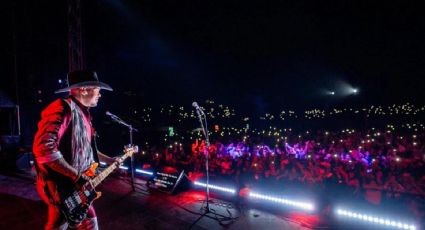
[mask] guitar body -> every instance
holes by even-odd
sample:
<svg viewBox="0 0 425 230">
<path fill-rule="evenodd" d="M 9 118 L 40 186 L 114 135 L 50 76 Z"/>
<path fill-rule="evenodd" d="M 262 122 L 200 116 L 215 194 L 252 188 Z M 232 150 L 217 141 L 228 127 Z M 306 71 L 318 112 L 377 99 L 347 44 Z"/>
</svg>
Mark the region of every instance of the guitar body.
<svg viewBox="0 0 425 230">
<path fill-rule="evenodd" d="M 54 196 L 54 203 L 58 205 L 63 215 L 71 226 L 78 226 L 82 221 L 86 219 L 89 209 L 93 201 L 100 197 L 101 193 L 96 191 L 95 188 L 127 158 L 139 150 L 137 146 L 135 146 L 125 148 L 124 155 L 120 157 L 119 161 L 112 164 L 106 168 L 97 176 L 95 172 L 98 165 L 96 162 L 83 174 L 91 179 L 87 183 L 80 188 L 77 188 L 74 182 L 63 176 L 53 172 L 50 174 L 52 179 L 47 182 L 47 188 L 50 194 L 56 194 L 59 196 Z"/>
<path fill-rule="evenodd" d="M 100 197 L 101 193 L 96 191 L 92 185 L 91 187 L 90 182 L 78 190 L 74 185 L 67 185 L 58 186 L 58 191 L 61 201 L 59 206 L 61 211 L 71 226 L 78 226 L 87 216 L 88 211 L 92 202 L 96 199 Z M 87 176 L 92 177 L 95 175 L 95 171 L 98 165 L 97 163 L 94 163 L 87 172 L 83 173 Z"/>
</svg>

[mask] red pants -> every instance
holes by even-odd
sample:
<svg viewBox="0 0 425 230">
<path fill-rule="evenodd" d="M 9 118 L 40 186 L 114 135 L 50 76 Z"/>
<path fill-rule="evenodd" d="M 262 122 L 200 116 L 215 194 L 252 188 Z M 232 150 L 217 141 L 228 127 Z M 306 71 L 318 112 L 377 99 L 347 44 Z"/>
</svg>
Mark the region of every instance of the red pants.
<svg viewBox="0 0 425 230">
<path fill-rule="evenodd" d="M 58 207 L 54 205 L 48 204 L 48 217 L 47 222 L 45 226 L 45 230 L 57 230 L 73 229 L 84 230 L 98 230 L 98 226 L 97 221 L 96 214 L 94 209 L 93 206 L 90 206 L 87 216 L 87 217 L 79 226 L 75 227 L 70 227 L 66 221 L 65 217 L 63 216 Z"/>
<path fill-rule="evenodd" d="M 47 204 L 48 208 L 48 213 L 47 222 L 45 226 L 45 230 L 61 229 L 59 230 L 69 229 L 92 230 L 97 230 L 98 228 L 97 220 L 95 211 L 93 207 L 91 205 L 87 214 L 87 218 L 78 226 L 74 228 L 69 226 L 65 218 L 58 207 L 54 205 L 52 200 L 58 200 L 60 197 L 56 194 L 51 194 L 52 192 L 46 192 L 48 186 L 54 186 L 38 178 L 36 187 L 39 194 L 43 201 Z M 50 189 L 52 191 L 55 189 Z M 51 193 L 49 194 L 46 193 Z"/>
</svg>

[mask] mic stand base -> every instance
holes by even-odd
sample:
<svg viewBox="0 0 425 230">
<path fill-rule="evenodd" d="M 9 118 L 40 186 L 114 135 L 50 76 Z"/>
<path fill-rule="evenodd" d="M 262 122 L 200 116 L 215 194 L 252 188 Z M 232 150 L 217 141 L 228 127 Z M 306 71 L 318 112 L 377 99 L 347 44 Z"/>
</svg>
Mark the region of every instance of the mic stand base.
<svg viewBox="0 0 425 230">
<path fill-rule="evenodd" d="M 227 209 L 228 214 L 230 215 L 224 215 L 219 213 L 214 209 L 210 207 L 211 204 L 216 205 L 213 203 L 217 203 L 213 200 L 208 200 L 210 201 L 204 200 L 200 200 L 203 204 L 207 202 L 207 205 L 200 208 L 202 212 L 201 212 L 199 217 L 189 226 L 189 229 L 192 229 L 203 217 L 207 217 L 214 220 L 218 221 L 220 225 L 224 226 L 232 224 L 234 220 L 235 220 L 239 217 L 232 217 L 232 213 Z M 223 223 L 226 222 L 228 223 Z"/>
</svg>

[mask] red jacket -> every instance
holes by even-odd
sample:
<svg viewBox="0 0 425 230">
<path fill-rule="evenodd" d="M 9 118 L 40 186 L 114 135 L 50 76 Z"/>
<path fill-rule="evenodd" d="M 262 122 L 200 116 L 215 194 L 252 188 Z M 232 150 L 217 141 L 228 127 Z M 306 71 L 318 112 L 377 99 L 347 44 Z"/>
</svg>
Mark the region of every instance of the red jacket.
<svg viewBox="0 0 425 230">
<path fill-rule="evenodd" d="M 46 107 L 41 114 L 41 119 L 38 125 L 38 130 L 35 136 L 33 146 L 33 151 L 38 170 L 37 187 L 43 188 L 39 192 L 44 193 L 46 184 L 45 181 L 51 181 L 57 183 L 64 180 L 63 176 L 56 172 L 46 167 L 45 163 L 53 161 L 63 157 L 71 166 L 74 161 L 75 163 L 76 155 L 73 150 L 72 143 L 77 138 L 72 129 L 78 129 L 83 131 L 88 137 L 77 136 L 78 141 L 85 141 L 83 145 L 89 145 L 84 148 L 91 150 L 79 153 L 79 158 L 97 160 L 96 148 L 92 144 L 93 142 L 94 130 L 91 125 L 91 117 L 87 107 L 83 106 L 75 99 L 71 97 L 56 100 Z M 77 123 L 73 123 L 73 113 L 72 106 L 74 106 L 74 110 L 81 111 L 81 116 L 83 122 Z M 80 172 L 85 169 L 79 169 Z"/>
</svg>

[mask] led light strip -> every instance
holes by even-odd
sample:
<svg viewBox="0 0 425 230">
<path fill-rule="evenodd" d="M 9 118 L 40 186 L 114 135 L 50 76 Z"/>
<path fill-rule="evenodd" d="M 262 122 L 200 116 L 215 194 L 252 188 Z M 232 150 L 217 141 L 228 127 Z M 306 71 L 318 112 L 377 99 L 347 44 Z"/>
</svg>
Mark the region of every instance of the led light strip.
<svg viewBox="0 0 425 230">
<path fill-rule="evenodd" d="M 250 197 L 260 199 L 266 200 L 274 202 L 283 204 L 300 208 L 305 209 L 310 211 L 314 210 L 314 205 L 310 203 L 306 202 L 293 201 L 286 199 L 269 196 L 256 193 L 252 192 L 250 192 L 249 195 Z"/>
<path fill-rule="evenodd" d="M 211 189 L 217 190 L 230 193 L 234 194 L 236 193 L 235 189 L 222 187 L 220 186 L 213 185 L 209 184 L 208 187 Z M 200 183 L 202 182 L 195 181 L 194 184 L 200 186 L 206 187 L 208 186 L 204 183 Z"/>
<path fill-rule="evenodd" d="M 336 213 L 340 216 L 342 216 L 361 220 L 373 223 L 378 224 L 389 226 L 401 229 L 410 230 L 416 230 L 416 227 L 413 225 L 395 221 L 391 220 L 387 218 L 377 217 L 375 216 L 362 214 L 341 209 L 337 209 Z"/>
<path fill-rule="evenodd" d="M 139 169 L 134 170 L 139 173 L 150 175 L 153 175 L 153 172 L 151 172 Z"/>
<path fill-rule="evenodd" d="M 153 172 L 146 171 L 141 169 L 137 169 L 135 170 L 138 174 L 139 173 L 150 175 L 153 175 Z M 120 169 L 128 170 L 128 167 L 126 166 L 119 166 Z M 100 162 L 100 165 L 104 166 L 108 165 L 104 162 Z"/>
</svg>

